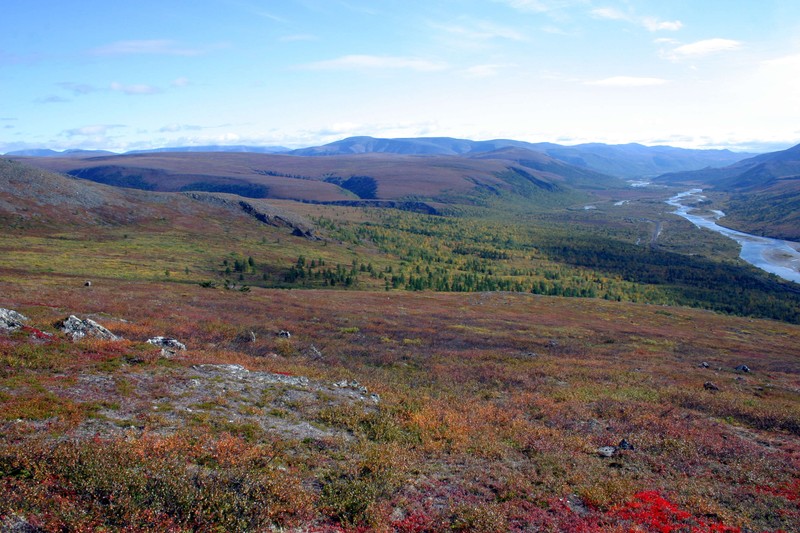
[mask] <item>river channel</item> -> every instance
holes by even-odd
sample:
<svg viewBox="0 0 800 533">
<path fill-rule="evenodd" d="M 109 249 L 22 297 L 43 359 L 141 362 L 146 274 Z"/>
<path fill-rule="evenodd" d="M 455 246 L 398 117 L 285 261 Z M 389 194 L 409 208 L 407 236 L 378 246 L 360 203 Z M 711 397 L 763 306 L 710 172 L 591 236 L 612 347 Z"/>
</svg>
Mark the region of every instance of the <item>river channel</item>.
<svg viewBox="0 0 800 533">
<path fill-rule="evenodd" d="M 749 263 L 761 269 L 774 274 L 786 280 L 800 284 L 800 243 L 752 235 L 724 227 L 715 222 L 725 215 L 722 211 L 714 210 L 709 214 L 693 214 L 696 208 L 690 205 L 706 198 L 702 194 L 702 189 L 694 189 L 677 194 L 665 202 L 677 208 L 674 213 L 685 218 L 697 226 L 715 231 L 740 243 L 741 249 L 740 258 Z"/>
</svg>

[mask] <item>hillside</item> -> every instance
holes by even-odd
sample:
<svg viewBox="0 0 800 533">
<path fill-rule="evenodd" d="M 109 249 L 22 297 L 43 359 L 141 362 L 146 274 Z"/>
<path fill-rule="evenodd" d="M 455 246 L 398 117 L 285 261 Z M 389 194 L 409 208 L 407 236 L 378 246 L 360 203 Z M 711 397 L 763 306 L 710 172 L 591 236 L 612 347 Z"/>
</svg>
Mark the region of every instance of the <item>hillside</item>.
<svg viewBox="0 0 800 533">
<path fill-rule="evenodd" d="M 547 193 L 558 203 L 559 197 L 585 187 L 604 188 L 623 185 L 618 180 L 589 170 L 570 166 L 540 154 L 532 155 L 526 159 L 510 158 L 502 153 L 476 158 L 452 156 L 435 156 L 425 157 L 375 153 L 325 158 L 247 153 L 159 153 L 97 157 L 80 159 L 52 157 L 23 159 L 26 164 L 110 185 L 165 192 L 190 191 L 225 192 L 253 198 L 275 198 L 316 202 L 346 202 L 355 200 L 426 201 L 442 203 L 473 203 L 485 196 L 510 195 L 525 198 Z"/>
<path fill-rule="evenodd" d="M 727 216 L 720 222 L 731 227 L 752 233 L 793 240 L 800 240 L 800 144 L 789 149 L 757 156 L 720 169 L 706 169 L 701 171 L 666 174 L 656 180 L 661 183 L 698 185 L 729 194 L 729 198 L 723 208 Z"/>
<path fill-rule="evenodd" d="M 304 156 L 325 156 L 367 153 L 387 153 L 409 155 L 471 155 L 511 148 L 539 152 L 565 163 L 604 174 L 626 178 L 652 177 L 669 172 L 701 169 L 708 167 L 721 167 L 741 160 L 753 154 L 737 153 L 726 150 L 697 150 L 660 146 L 650 147 L 638 144 L 614 145 L 592 143 L 567 146 L 551 143 L 533 143 L 504 139 L 482 141 L 448 138 L 411 138 L 387 139 L 362 136 L 348 138 L 321 146 L 293 150 L 290 154 Z"/>
<path fill-rule="evenodd" d="M 503 531 L 671 531 L 724 532 L 797 530 L 800 433 L 798 344 L 800 296 L 794 288 L 716 254 L 730 244 L 673 216 L 653 191 L 626 189 L 626 204 L 598 197 L 595 209 L 568 207 L 546 211 L 517 205 L 477 208 L 448 218 L 403 211 L 246 198 L 226 193 L 145 191 L 104 185 L 0 160 L 0 370 L 0 527 L 11 530 L 246 531 L 272 530 Z M 511 151 L 501 155 L 519 169 L 560 164 Z"/>
</svg>

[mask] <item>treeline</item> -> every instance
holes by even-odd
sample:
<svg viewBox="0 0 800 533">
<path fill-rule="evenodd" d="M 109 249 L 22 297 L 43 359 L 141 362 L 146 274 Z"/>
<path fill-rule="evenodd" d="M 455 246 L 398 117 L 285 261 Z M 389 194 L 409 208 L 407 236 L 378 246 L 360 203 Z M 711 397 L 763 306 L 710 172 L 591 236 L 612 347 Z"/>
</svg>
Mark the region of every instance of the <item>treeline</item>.
<svg viewBox="0 0 800 533">
<path fill-rule="evenodd" d="M 589 225 L 567 220 L 552 222 L 531 217 L 510 221 L 476 216 L 442 217 L 375 209 L 368 222 L 350 223 L 321 219 L 317 222 L 342 241 L 378 247 L 384 259 L 393 263 L 392 273 L 372 271 L 370 277 L 384 280 L 384 288 L 417 291 L 429 290 L 449 292 L 512 291 L 558 296 L 601 298 L 612 300 L 699 307 L 734 314 L 764 317 L 800 323 L 800 296 L 796 287 L 747 266 L 677 253 L 653 247 L 636 245 L 635 231 L 629 227 L 616 227 L 612 225 Z"/>
</svg>

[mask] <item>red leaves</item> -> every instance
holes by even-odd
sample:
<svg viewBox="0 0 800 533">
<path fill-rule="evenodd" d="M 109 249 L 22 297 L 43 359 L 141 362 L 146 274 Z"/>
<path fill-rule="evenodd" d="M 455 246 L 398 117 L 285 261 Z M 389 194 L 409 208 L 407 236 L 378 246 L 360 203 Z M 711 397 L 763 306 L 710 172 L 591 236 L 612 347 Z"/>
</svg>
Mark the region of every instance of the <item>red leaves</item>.
<svg viewBox="0 0 800 533">
<path fill-rule="evenodd" d="M 693 516 L 665 498 L 656 491 L 646 491 L 635 494 L 633 500 L 624 505 L 610 510 L 608 516 L 618 520 L 630 522 L 632 527 L 629 531 L 640 531 L 639 527 L 644 527 L 646 531 L 652 531 L 663 533 L 689 532 L 694 533 L 741 533 L 740 528 L 732 527 L 717 523 L 711 523 Z"/>
</svg>

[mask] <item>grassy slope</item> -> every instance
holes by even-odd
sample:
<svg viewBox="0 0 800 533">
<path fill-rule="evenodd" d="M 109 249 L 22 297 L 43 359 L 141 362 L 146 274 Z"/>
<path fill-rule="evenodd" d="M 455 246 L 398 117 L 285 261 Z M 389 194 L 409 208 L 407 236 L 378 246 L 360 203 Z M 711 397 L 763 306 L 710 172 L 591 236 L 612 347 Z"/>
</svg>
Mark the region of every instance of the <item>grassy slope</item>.
<svg viewBox="0 0 800 533">
<path fill-rule="evenodd" d="M 301 255 L 347 266 L 354 260 L 413 273 L 425 251 L 459 242 L 495 252 L 498 235 L 520 244 L 569 222 L 582 235 L 624 235 L 630 241 L 650 236 L 650 222 L 627 222 L 638 211 L 625 205 L 617 216 L 607 202 L 596 210 L 558 211 L 519 218 L 513 226 L 490 218 L 441 219 L 394 212 L 298 205 L 321 220 L 329 241 L 311 242 L 230 211 L 180 196 L 125 192 L 69 180 L 60 186 L 80 188 L 43 207 L 14 195 L 0 198 L 17 211 L 3 214 L 7 230 L 0 241 L 0 305 L 29 315 L 33 329 L 0 337 L 0 488 L 0 517 L 18 515 L 47 530 L 211 530 L 262 530 L 272 525 L 407 531 L 653 530 L 770 531 L 800 529 L 800 431 L 798 346 L 800 327 L 774 321 L 727 317 L 705 311 L 591 299 L 568 299 L 505 292 L 460 294 L 382 291 L 384 280 L 359 273 L 358 291 L 201 288 L 198 282 L 223 278 L 223 264 L 254 257 L 257 268 L 275 267 L 278 278 Z M 535 248 L 486 265 L 506 270 L 535 264 L 566 282 L 575 277 L 634 290 L 640 284 L 561 264 Z M 52 324 L 71 313 L 94 318 L 125 338 L 119 342 L 65 340 Z M 251 371 L 309 377 L 309 384 L 275 387 L 246 383 L 222 368 L 208 376 L 193 366 L 202 363 L 242 365 Z M 380 396 L 380 403 L 341 402 L 331 383 L 355 380 Z M 188 345 L 188 352 L 166 361 L 144 340 L 155 335 L 174 336 Z M 699 250 L 671 219 L 659 246 Z M 598 456 L 597 447 L 617 444 L 624 437 L 637 448 L 608 459 Z M 148 208 L 121 220 L 102 208 L 107 202 Z M 235 285 L 259 283 L 254 273 L 233 274 Z M 442 251 L 466 265 L 474 258 Z M 747 375 L 733 371 L 741 363 L 753 368 Z M 40 339 L 37 330 L 56 334 L 52 340 Z M 294 333 L 289 340 L 276 335 L 282 328 Z M 720 391 L 705 390 L 705 381 L 715 382 Z M 386 232 L 392 247 L 375 239 Z M 103 202 L 84 205 L 92 193 Z M 711 236 L 707 246 L 726 246 Z M 84 198 L 78 206 L 64 198 Z"/>
</svg>

